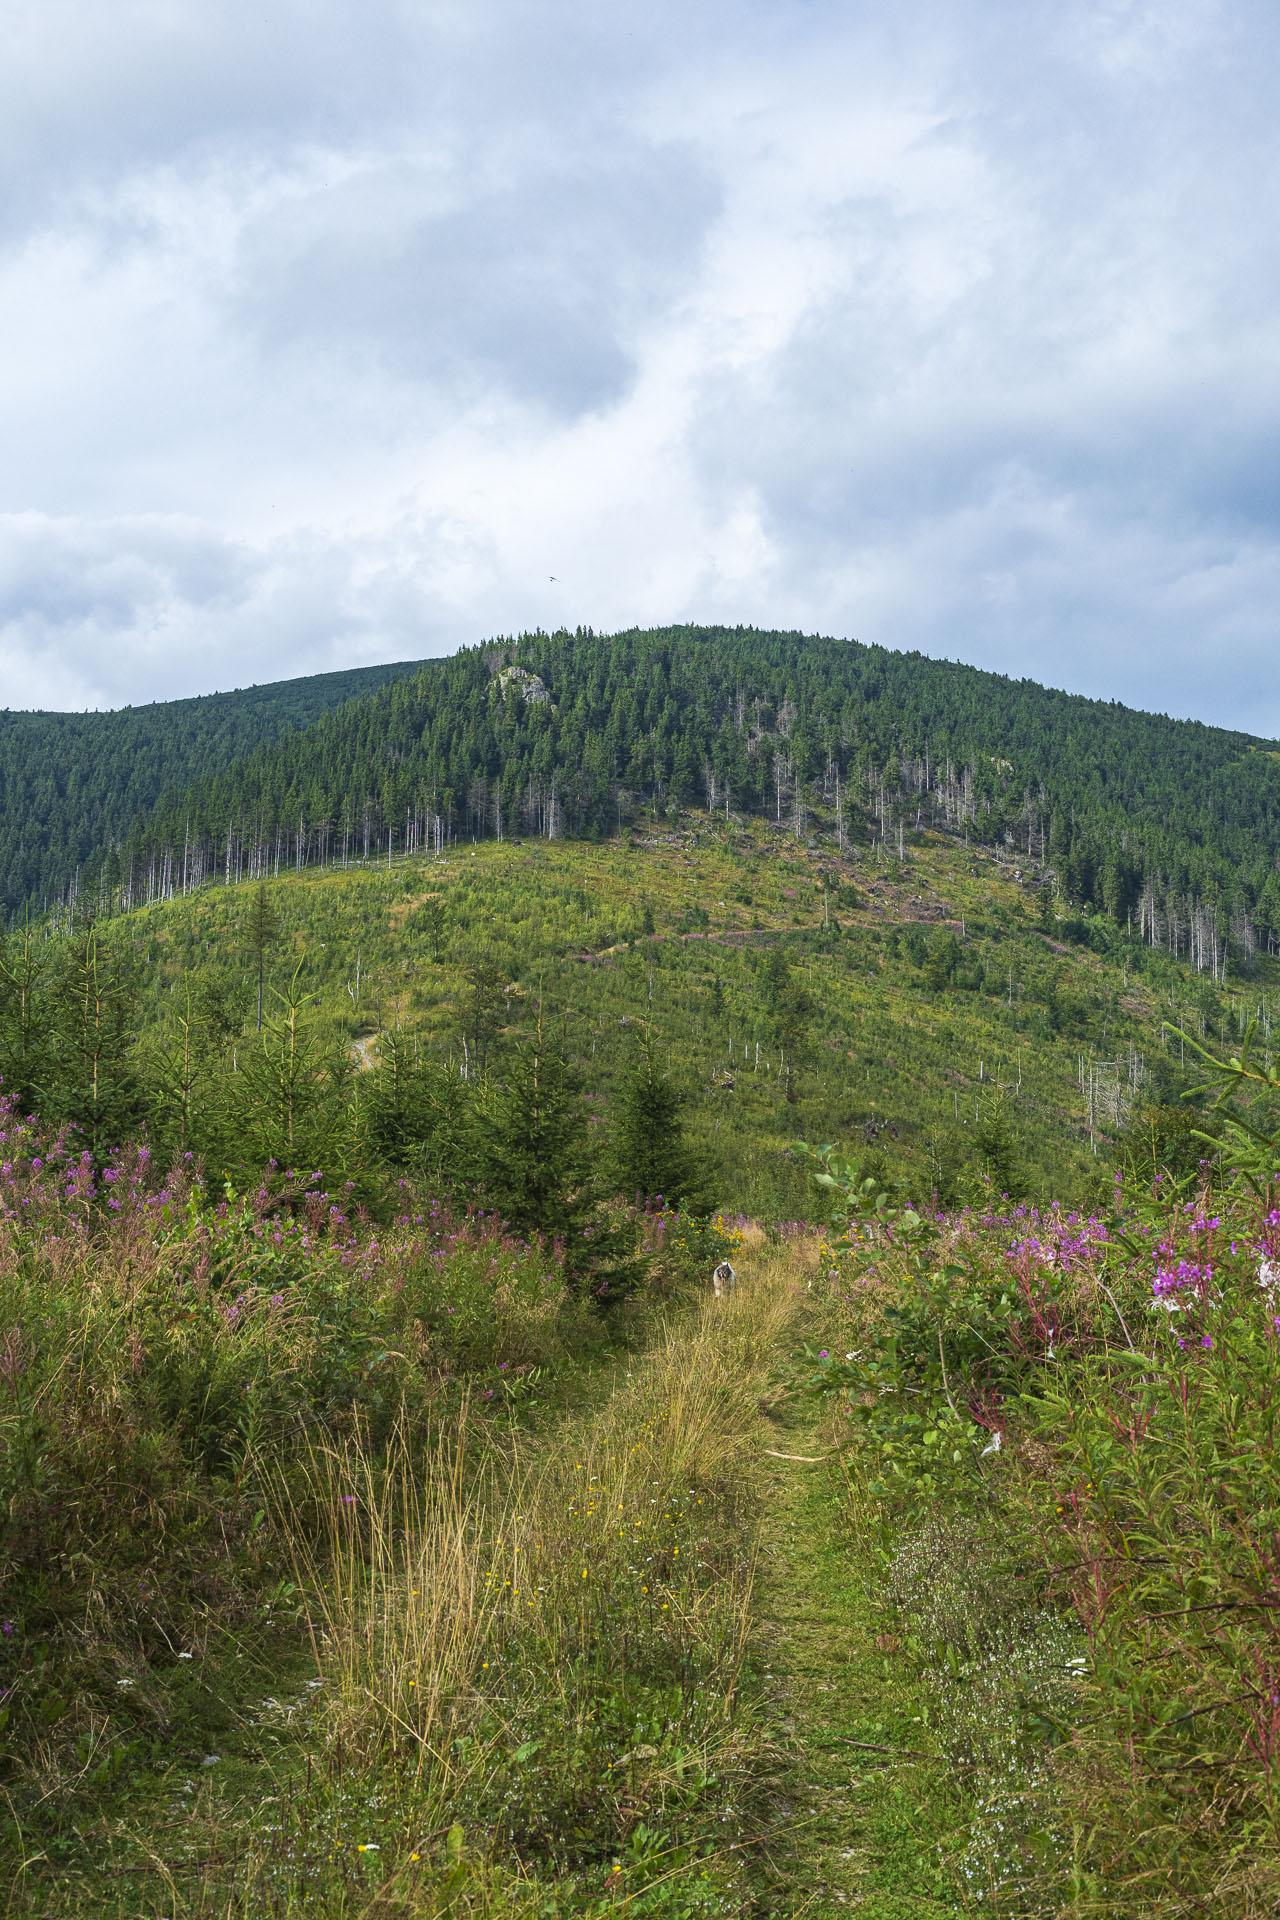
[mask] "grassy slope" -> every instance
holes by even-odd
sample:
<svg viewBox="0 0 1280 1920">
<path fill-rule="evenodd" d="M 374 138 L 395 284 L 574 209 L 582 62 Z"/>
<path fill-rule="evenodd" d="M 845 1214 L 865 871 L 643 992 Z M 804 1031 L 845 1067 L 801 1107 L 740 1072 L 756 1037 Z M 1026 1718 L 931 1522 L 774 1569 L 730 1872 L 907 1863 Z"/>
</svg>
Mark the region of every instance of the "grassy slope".
<svg viewBox="0 0 1280 1920">
<path fill-rule="evenodd" d="M 701 818 L 682 834 L 638 835 L 624 843 L 494 843 L 367 868 L 283 876 L 271 886 L 287 931 L 271 962 L 278 982 L 300 961 L 324 1023 L 348 1045 L 396 1026 L 412 1029 L 439 1055 L 459 1060 L 468 968 L 489 960 L 513 980 L 512 1025 L 538 992 L 562 1019 L 600 1113 L 639 1024 L 650 1021 L 690 1099 L 689 1122 L 720 1166 L 723 1202 L 778 1218 L 803 1213 L 810 1202 L 802 1173 L 780 1157 L 788 1139 L 874 1141 L 927 1192 L 940 1160 L 964 1163 L 973 1124 L 1001 1088 L 1030 1186 L 1080 1200 L 1101 1188 L 1111 1119 L 1098 1116 L 1096 1154 L 1080 1079 L 1082 1060 L 1116 1061 L 1126 1081 L 1131 1057 L 1169 1056 L 1159 1023 L 1169 1017 L 1213 1034 L 1269 995 L 1268 962 L 1256 982 L 1224 994 L 1170 960 L 1114 936 L 1111 957 L 1051 940 L 1035 929 L 1038 905 L 1014 868 L 940 839 L 925 840 L 898 867 L 797 842 L 763 827 L 727 832 Z M 182 968 L 202 968 L 248 995 L 251 966 L 243 935 L 249 887 L 208 890 L 131 916 L 121 928 L 144 962 L 148 1019 L 160 1023 L 174 1007 Z M 786 1062 L 760 976 L 767 948 L 786 947 L 794 984 L 810 996 L 800 1059 Z M 924 936 L 948 925 L 963 939 L 963 966 L 980 989 L 933 991 L 903 945 L 915 925 Z M 426 916 L 440 909 L 439 960 Z M 656 932 L 643 935 L 646 908 Z"/>
<path fill-rule="evenodd" d="M 756 1281 L 724 1309 L 704 1300 L 655 1325 L 648 1345 L 611 1374 L 583 1373 L 576 1407 L 530 1432 L 487 1430 L 455 1405 L 441 1409 L 441 1461 L 460 1447 L 470 1463 L 460 1491 L 437 1473 L 427 1500 L 403 1488 L 359 1442 L 315 1455 L 316 1503 L 303 1523 L 288 1509 L 277 1515 L 310 1614 L 314 1666 L 302 1651 L 298 1591 L 292 1593 L 292 1654 L 269 1672 L 253 1643 L 199 1645 L 192 1688 L 216 1693 L 204 1765 L 186 1727 L 164 1728 L 131 1782 L 82 1799 L 53 1859 L 33 1848 L 7 1911 L 28 1915 L 283 1920 L 307 1911 L 334 1920 L 421 1920 L 444 1913 L 484 1920 L 641 1913 L 665 1920 L 791 1909 L 785 1888 L 762 1908 L 751 1891 L 760 1839 L 777 1825 L 769 1794 L 776 1753 L 758 1683 L 744 1672 L 767 1427 L 760 1403 L 801 1297 L 795 1254 L 744 1260 Z M 367 1520 L 353 1528 L 342 1511 L 351 1486 Z M 422 1469 L 400 1462 L 420 1490 Z"/>
</svg>

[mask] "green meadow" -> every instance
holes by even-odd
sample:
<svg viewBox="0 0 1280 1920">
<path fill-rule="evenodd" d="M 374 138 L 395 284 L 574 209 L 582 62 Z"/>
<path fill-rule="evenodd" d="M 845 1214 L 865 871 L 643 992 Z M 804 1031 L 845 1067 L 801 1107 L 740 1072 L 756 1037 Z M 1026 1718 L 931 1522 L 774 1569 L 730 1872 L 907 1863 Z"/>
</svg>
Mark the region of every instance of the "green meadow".
<svg viewBox="0 0 1280 1920">
<path fill-rule="evenodd" d="M 1269 1913 L 1276 1893 L 1273 1417 L 1277 1346 L 1268 1302 L 1280 1176 L 1267 1119 L 1279 1091 L 1268 1047 L 1275 963 L 1218 984 L 1055 898 L 1036 872 L 942 834 L 904 835 L 901 858 L 692 812 L 610 842 L 500 841 L 207 888 L 106 922 L 12 932 L 3 958 L 6 1085 L 33 1087 L 38 1121 L 11 1090 L 0 1119 L 0 1788 L 7 1913 L 59 1920 L 427 1920 L 427 1916 L 872 1916 Z M 1224 1087 L 1257 1098 L 1250 1137 L 1193 1087 L 1254 1022 L 1254 1049 Z M 708 1298 L 710 1266 L 728 1255 L 740 1279 L 726 1303 Z M 628 1169 L 663 1163 L 688 1191 L 662 1195 Z"/>
<path fill-rule="evenodd" d="M 486 842 L 442 856 L 283 876 L 267 884 L 279 929 L 265 956 L 266 1009 L 272 1015 L 295 972 L 315 1033 L 365 1071 L 378 1065 L 388 1035 L 473 1080 L 496 1069 L 505 1036 L 523 1033 L 539 1006 L 563 1034 L 602 1127 L 637 1037 L 651 1034 L 664 1067 L 687 1098 L 686 1119 L 725 1205 L 773 1219 L 805 1214 L 806 1180 L 785 1153 L 791 1138 L 852 1141 L 926 1195 L 974 1199 L 979 1179 L 1082 1201 L 1104 1190 L 1117 1141 L 1144 1107 L 1165 1103 L 1186 1055 L 1165 1024 L 1220 1039 L 1268 1005 L 1273 964 L 1262 959 L 1256 979 L 1225 990 L 1119 933 L 1109 921 L 1056 918 L 1029 873 L 938 836 L 923 836 L 902 861 L 853 856 L 761 828 L 725 831 L 702 816 L 677 833 L 636 833 L 620 843 Z M 209 888 L 112 923 L 111 936 L 137 960 L 145 1034 L 171 1036 L 191 981 L 220 995 L 235 1024 L 252 1019 L 256 962 L 248 929 L 255 886 Z"/>
</svg>

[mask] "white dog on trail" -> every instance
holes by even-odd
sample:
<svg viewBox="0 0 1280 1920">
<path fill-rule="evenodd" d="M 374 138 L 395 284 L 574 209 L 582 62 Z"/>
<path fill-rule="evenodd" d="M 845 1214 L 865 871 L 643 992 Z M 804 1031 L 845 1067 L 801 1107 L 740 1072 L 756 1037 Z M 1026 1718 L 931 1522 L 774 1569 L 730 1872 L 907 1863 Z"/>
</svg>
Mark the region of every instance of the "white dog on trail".
<svg viewBox="0 0 1280 1920">
<path fill-rule="evenodd" d="M 726 1297 L 735 1286 L 737 1278 L 735 1270 L 728 1260 L 723 1260 L 713 1269 L 712 1282 L 714 1296 L 718 1299 Z"/>
</svg>

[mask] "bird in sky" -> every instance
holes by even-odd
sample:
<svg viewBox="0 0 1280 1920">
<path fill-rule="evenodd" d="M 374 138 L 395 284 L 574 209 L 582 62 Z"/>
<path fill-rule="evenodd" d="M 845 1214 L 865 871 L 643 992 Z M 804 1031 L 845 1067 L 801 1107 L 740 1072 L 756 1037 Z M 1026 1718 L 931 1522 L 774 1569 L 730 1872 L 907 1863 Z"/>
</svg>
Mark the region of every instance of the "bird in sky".
<svg viewBox="0 0 1280 1920">
<path fill-rule="evenodd" d="M 549 580 L 553 583 L 558 583 L 558 576 L 549 576 Z"/>
</svg>

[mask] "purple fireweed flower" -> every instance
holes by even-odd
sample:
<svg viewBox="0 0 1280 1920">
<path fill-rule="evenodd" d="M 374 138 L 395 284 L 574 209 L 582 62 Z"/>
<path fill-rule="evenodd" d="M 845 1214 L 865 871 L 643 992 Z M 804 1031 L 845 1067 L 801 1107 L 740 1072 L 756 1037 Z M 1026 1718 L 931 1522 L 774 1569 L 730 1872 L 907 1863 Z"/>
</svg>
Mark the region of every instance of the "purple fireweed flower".
<svg viewBox="0 0 1280 1920">
<path fill-rule="evenodd" d="M 1167 1265 L 1158 1270 L 1152 1284 L 1152 1292 L 1157 1300 L 1164 1300 L 1191 1287 L 1207 1288 L 1213 1277 L 1213 1265 L 1192 1263 L 1179 1259 L 1175 1268 Z"/>
</svg>

